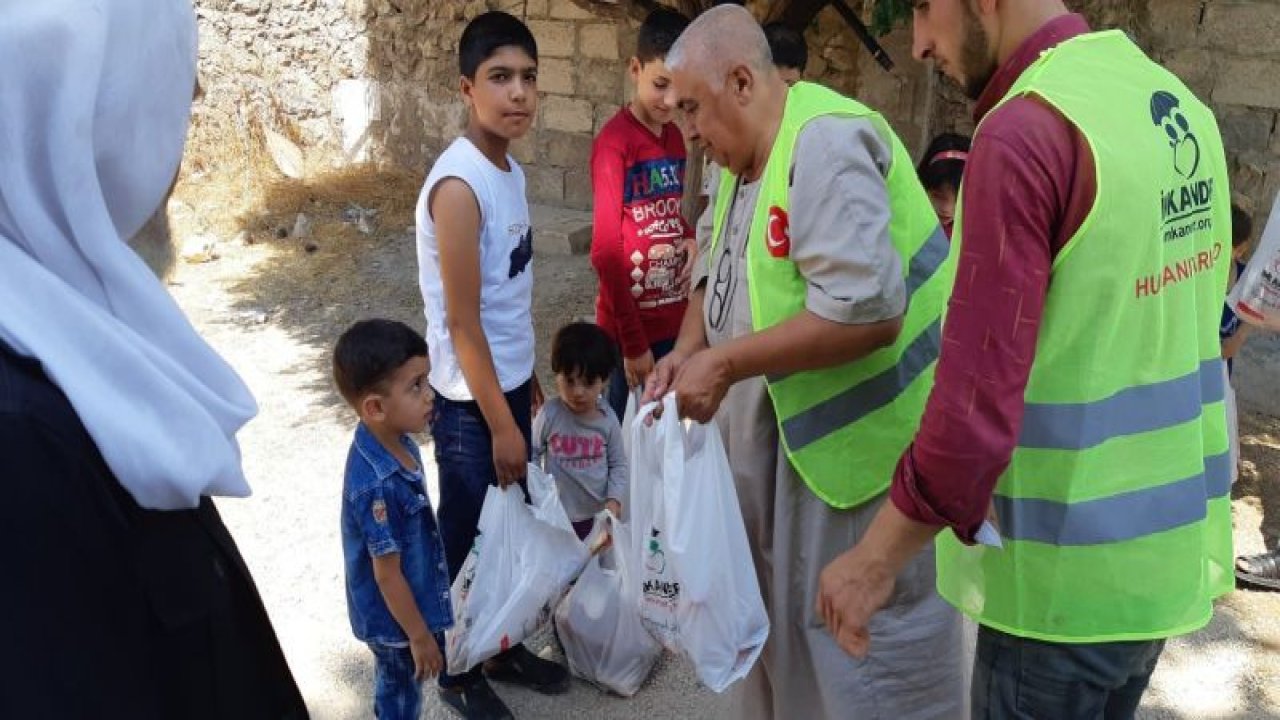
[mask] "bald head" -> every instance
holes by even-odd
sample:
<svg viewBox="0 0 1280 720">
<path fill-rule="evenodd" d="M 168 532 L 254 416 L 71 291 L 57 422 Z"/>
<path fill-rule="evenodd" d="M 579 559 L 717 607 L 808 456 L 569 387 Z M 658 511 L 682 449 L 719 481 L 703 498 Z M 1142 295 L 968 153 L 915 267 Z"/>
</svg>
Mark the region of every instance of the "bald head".
<svg viewBox="0 0 1280 720">
<path fill-rule="evenodd" d="M 725 5 L 710 9 L 694 20 L 678 39 L 667 56 L 666 64 L 671 73 L 671 83 L 665 92 L 665 103 L 679 109 L 682 128 L 689 140 L 704 147 L 708 155 L 723 167 L 750 180 L 755 180 L 767 160 L 786 102 L 787 88 L 773 64 L 765 34 L 751 14 L 739 6 Z"/>
<path fill-rule="evenodd" d="M 668 54 L 666 64 L 673 71 L 677 69 L 702 76 L 709 85 L 716 87 L 735 66 L 745 66 L 761 74 L 772 68 L 772 59 L 767 40 L 762 28 L 746 9 L 737 5 L 722 5 L 710 9 L 697 17 L 680 36 Z"/>
</svg>

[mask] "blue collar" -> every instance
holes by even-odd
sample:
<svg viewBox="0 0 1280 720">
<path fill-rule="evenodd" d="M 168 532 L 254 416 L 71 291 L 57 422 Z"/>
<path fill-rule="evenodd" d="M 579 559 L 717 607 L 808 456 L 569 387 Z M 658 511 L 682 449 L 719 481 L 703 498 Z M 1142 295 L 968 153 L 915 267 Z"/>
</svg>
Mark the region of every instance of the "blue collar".
<svg viewBox="0 0 1280 720">
<path fill-rule="evenodd" d="M 373 469 L 376 474 L 378 480 L 383 480 L 399 472 L 403 471 L 405 475 L 409 475 L 398 460 L 381 444 L 364 423 L 360 422 L 357 426 L 355 437 L 355 445 L 360 453 Z M 416 447 L 407 435 L 401 435 L 399 439 L 401 443 L 413 458 L 418 461 L 420 474 L 422 471 L 421 460 Z"/>
</svg>

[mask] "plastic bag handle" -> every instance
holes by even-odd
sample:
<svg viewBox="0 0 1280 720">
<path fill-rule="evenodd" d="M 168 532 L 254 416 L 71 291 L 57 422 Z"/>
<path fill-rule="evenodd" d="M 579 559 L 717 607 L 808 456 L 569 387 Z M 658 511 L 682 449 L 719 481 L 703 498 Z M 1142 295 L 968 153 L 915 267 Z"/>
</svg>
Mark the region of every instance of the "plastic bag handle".
<svg viewBox="0 0 1280 720">
<path fill-rule="evenodd" d="M 640 406 L 636 409 L 635 416 L 632 421 L 632 426 L 630 429 L 633 431 L 638 428 L 645 427 L 644 420 L 648 419 L 657 408 L 665 402 L 665 397 L 661 400 L 655 401 L 651 401 Z M 674 391 L 668 394 L 674 401 Z"/>
<path fill-rule="evenodd" d="M 667 545 L 675 554 L 684 554 L 690 550 L 692 544 L 688 535 L 692 529 L 691 523 L 675 522 L 685 503 L 681 500 L 687 495 L 686 483 L 693 481 L 687 475 L 686 469 L 688 452 L 687 434 L 690 428 L 679 418 L 675 393 L 668 393 L 663 399 L 663 413 L 658 422 L 661 426 L 663 447 L 663 511 L 669 527 L 682 528 L 686 533 L 668 534 Z"/>
<path fill-rule="evenodd" d="M 625 585 L 626 576 L 619 559 L 621 555 L 618 543 L 620 520 L 607 508 L 598 512 L 595 518 L 598 525 L 602 520 L 605 525 L 605 531 L 609 533 L 610 541 L 609 546 L 600 552 L 593 560 L 600 571 L 606 575 L 621 577 Z M 606 555 L 613 557 L 615 569 L 607 569 L 601 564 Z"/>
</svg>

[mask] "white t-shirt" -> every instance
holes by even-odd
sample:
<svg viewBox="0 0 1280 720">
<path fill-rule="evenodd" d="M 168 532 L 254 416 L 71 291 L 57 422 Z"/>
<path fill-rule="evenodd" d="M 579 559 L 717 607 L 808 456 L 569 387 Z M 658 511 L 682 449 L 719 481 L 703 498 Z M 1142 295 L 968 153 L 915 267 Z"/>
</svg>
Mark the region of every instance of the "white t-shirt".
<svg viewBox="0 0 1280 720">
<path fill-rule="evenodd" d="M 441 395 L 453 401 L 469 401 L 474 399 L 463 375 L 446 322 L 446 307 L 439 263 L 438 242 L 427 202 L 433 189 L 441 180 L 455 176 L 465 182 L 475 194 L 480 211 L 480 317 L 501 388 L 506 392 L 517 388 L 531 378 L 534 364 L 534 331 L 532 321 L 532 237 L 523 171 L 515 160 L 507 156 L 510 172 L 499 169 L 464 137 L 456 139 L 435 162 L 422 189 L 416 208 L 417 244 L 420 287 L 424 300 L 430 361 L 430 384 Z"/>
</svg>

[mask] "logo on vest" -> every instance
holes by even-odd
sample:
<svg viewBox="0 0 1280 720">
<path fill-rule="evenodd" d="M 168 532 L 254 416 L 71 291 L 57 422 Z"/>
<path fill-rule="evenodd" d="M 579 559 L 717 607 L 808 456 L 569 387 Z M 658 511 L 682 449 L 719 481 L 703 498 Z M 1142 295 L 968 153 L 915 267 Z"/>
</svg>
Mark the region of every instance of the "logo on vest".
<svg viewBox="0 0 1280 720">
<path fill-rule="evenodd" d="M 1173 152 L 1173 166 L 1176 172 L 1185 178 L 1190 179 L 1198 168 L 1200 160 L 1200 149 L 1198 141 L 1192 132 L 1188 121 L 1180 108 L 1180 100 L 1170 92 L 1158 91 L 1152 95 L 1150 103 L 1151 118 L 1154 124 L 1162 129 L 1168 137 L 1170 146 Z"/>
<path fill-rule="evenodd" d="M 1173 170 L 1189 182 L 1162 190 L 1160 194 L 1163 241 L 1168 242 L 1182 239 L 1194 233 L 1211 230 L 1214 193 L 1214 181 L 1212 177 L 1198 180 L 1193 179 L 1199 168 L 1201 153 L 1199 143 L 1181 107 L 1179 98 L 1166 91 L 1156 91 L 1150 99 L 1150 113 L 1153 124 L 1163 131 L 1171 149 Z"/>
<path fill-rule="evenodd" d="M 789 220 L 787 212 L 778 206 L 771 206 L 768 212 L 768 222 L 765 240 L 769 254 L 776 258 L 784 258 L 789 256 L 790 251 Z"/>
</svg>

